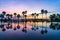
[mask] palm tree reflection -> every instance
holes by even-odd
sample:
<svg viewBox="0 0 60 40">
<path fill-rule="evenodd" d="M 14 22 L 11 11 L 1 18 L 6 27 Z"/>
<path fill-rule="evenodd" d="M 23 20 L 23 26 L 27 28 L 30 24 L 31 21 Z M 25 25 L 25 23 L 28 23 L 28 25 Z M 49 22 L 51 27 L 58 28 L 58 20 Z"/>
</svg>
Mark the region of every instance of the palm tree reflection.
<svg viewBox="0 0 60 40">
<path fill-rule="evenodd" d="M 23 26 L 22 32 L 28 33 L 27 32 L 27 25 L 26 27 L 27 22 L 24 22 L 24 28 Z"/>
<path fill-rule="evenodd" d="M 18 21 L 17 29 L 20 29 L 20 26 Z"/>
<path fill-rule="evenodd" d="M 41 34 L 44 34 L 48 32 L 47 29 L 47 21 L 46 23 L 46 27 L 43 26 L 43 21 L 42 23 L 42 27 Z"/>
<path fill-rule="evenodd" d="M 47 22 L 46 24 L 46 28 L 44 25 L 43 27 L 44 23 L 43 25 L 44 21 L 43 23 L 42 21 L 42 27 L 40 27 L 41 25 L 38 25 L 38 22 L 34 22 L 34 24 L 32 24 L 32 28 L 29 28 L 33 31 L 38 31 L 36 30 L 40 31 L 41 34 L 44 35 L 42 34 L 47 34 L 48 33 L 47 26 Z M 11 30 L 12 28 L 15 32 L 16 30 L 21 28 L 20 23 L 21 22 L 16 23 L 19 25 L 14 24 L 16 25 L 13 27 L 12 22 L 7 22 L 7 24 L 0 24 L 0 27 L 3 32 L 4 32 L 9 29 Z M 60 30 L 60 23 L 56 22 L 55 24 L 55 22 L 51 22 L 50 27 L 49 25 L 50 29 L 56 30 Z M 27 33 L 28 29 L 27 28 L 27 22 L 24 22 L 22 30 L 22 32 Z M 41 30 L 41 28 L 42 28 L 42 29 Z"/>
<path fill-rule="evenodd" d="M 35 21 L 33 26 L 32 24 L 32 28 L 31 29 L 35 31 L 39 29 L 38 26 L 38 25 L 36 25 Z M 36 23 L 38 24 L 38 22 Z"/>
</svg>

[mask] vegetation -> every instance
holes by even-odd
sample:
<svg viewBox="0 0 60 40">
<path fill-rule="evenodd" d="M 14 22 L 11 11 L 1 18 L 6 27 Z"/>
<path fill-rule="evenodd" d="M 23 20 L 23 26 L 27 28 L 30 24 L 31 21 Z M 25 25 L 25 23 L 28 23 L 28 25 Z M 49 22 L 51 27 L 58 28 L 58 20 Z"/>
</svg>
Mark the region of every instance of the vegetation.
<svg viewBox="0 0 60 40">
<path fill-rule="evenodd" d="M 58 14 L 53 14 L 49 16 L 50 18 L 51 19 L 47 19 L 47 16 L 48 11 L 43 9 L 42 9 L 40 14 L 34 13 L 31 14 L 32 17 L 34 17 L 34 19 L 27 19 L 28 15 L 27 17 L 27 11 L 23 11 L 22 13 L 23 17 L 23 19 L 19 19 L 22 17 L 20 14 L 14 13 L 14 15 L 10 14 L 7 14 L 4 10 L 1 15 L 0 13 L 0 21 L 2 22 L 3 21 L 4 22 L 11 21 L 15 22 L 20 21 L 18 22 L 30 21 L 36 22 L 37 20 L 37 22 L 41 21 L 42 23 L 42 21 L 53 22 L 60 22 L 60 14 L 56 13 Z M 43 14 L 45 14 L 46 15 L 46 19 L 43 19 Z M 40 16 L 41 13 L 42 15 L 42 19 L 39 19 L 38 16 Z"/>
</svg>

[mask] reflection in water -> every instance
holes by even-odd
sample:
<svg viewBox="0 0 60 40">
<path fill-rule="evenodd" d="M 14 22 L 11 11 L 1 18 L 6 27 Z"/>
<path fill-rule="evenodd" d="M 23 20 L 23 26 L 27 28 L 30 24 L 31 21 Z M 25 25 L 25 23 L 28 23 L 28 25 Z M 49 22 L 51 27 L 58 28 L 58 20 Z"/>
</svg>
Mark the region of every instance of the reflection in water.
<svg viewBox="0 0 60 40">
<path fill-rule="evenodd" d="M 27 32 L 27 24 L 26 26 L 27 23 L 25 21 L 23 27 L 22 32 L 28 33 Z"/>
<path fill-rule="evenodd" d="M 42 35 L 47 35 L 48 34 L 50 29 L 56 30 L 60 30 L 60 23 L 56 22 L 47 22 L 49 23 L 45 22 L 24 22 L 18 23 L 20 22 L 16 23 L 9 22 L 5 23 L 3 22 L 1 23 L 0 24 L 0 29 L 2 32 L 6 32 L 8 30 L 12 30 L 13 28 L 13 31 L 17 31 L 19 34 L 18 30 L 23 31 L 20 33 L 27 33 L 31 32 L 31 33 L 33 32 L 36 33 L 34 32 L 39 33 Z M 33 35 L 33 34 L 32 33 L 32 35 Z"/>
<path fill-rule="evenodd" d="M 39 29 L 38 26 L 38 25 L 36 25 L 35 21 L 34 24 L 33 24 L 31 29 L 35 31 Z M 38 22 L 36 23 L 38 24 Z"/>
<path fill-rule="evenodd" d="M 60 23 L 56 22 L 58 23 L 52 23 L 50 24 L 50 28 L 54 30 L 60 30 Z"/>
<path fill-rule="evenodd" d="M 14 30 L 20 29 L 21 26 L 19 25 L 22 24 L 23 25 L 23 28 L 21 28 L 22 29 L 22 32 L 24 32 L 27 33 L 27 31 L 28 29 L 27 29 L 27 26 L 29 26 L 29 25 L 33 27 L 29 27 L 29 29 L 31 29 L 32 31 L 36 31 L 39 30 L 41 28 L 41 34 L 44 34 L 48 32 L 48 30 L 47 30 L 47 26 L 49 26 L 47 24 L 49 24 L 46 22 L 44 23 L 44 22 L 33 22 L 32 25 L 31 22 L 30 23 L 29 22 L 23 22 L 23 23 L 20 23 L 18 22 L 18 23 L 14 23 L 14 25 L 13 24 L 12 22 L 8 22 L 3 24 L 3 23 L 0 26 L 1 29 L 2 29 L 2 31 L 6 31 L 6 29 L 13 29 Z M 60 24 L 59 23 L 54 23 L 52 22 L 50 23 L 50 27 L 49 28 L 54 29 L 54 30 L 57 29 L 58 30 L 60 29 Z M 41 23 L 39 24 L 39 23 Z M 28 25 L 28 24 L 30 24 Z M 13 26 L 14 26 L 14 27 Z"/>
</svg>

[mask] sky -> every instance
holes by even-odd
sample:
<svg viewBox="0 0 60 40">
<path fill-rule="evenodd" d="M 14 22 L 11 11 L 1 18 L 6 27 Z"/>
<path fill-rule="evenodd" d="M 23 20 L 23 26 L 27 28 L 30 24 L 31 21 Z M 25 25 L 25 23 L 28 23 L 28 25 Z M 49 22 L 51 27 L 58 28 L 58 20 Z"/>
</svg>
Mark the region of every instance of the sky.
<svg viewBox="0 0 60 40">
<path fill-rule="evenodd" d="M 6 11 L 8 13 L 12 14 L 16 12 L 17 14 L 21 14 L 23 10 L 24 11 L 28 11 L 28 13 L 26 14 L 36 13 L 34 12 L 39 13 L 40 13 L 40 10 L 43 9 L 48 10 L 50 12 L 55 12 L 56 13 L 60 11 L 60 0 L 0 0 L 0 14 L 2 11 Z"/>
</svg>

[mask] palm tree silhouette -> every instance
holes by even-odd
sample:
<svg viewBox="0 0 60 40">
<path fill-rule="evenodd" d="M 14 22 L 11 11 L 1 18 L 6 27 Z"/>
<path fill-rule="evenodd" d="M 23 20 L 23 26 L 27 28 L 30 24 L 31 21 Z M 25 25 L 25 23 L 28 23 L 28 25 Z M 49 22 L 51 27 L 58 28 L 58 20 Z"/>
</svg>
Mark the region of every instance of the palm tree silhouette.
<svg viewBox="0 0 60 40">
<path fill-rule="evenodd" d="M 21 17 L 20 14 L 17 15 L 18 21 L 19 23 L 19 18 Z"/>
<path fill-rule="evenodd" d="M 2 15 L 5 15 L 7 13 L 4 11 L 3 10 Z"/>
<path fill-rule="evenodd" d="M 10 18 L 12 18 L 12 16 L 14 15 L 10 14 Z"/>
<path fill-rule="evenodd" d="M 6 13 L 4 10 L 0 16 L 1 17 L 1 21 L 6 19 L 4 18 Z"/>
<path fill-rule="evenodd" d="M 43 20 L 44 9 L 41 10 L 42 18 Z"/>
<path fill-rule="evenodd" d="M 31 14 L 33 18 L 34 14 L 34 13 Z"/>
<path fill-rule="evenodd" d="M 47 15 L 48 11 L 46 9 L 45 11 L 46 17 L 46 22 L 47 20 Z"/>
<path fill-rule="evenodd" d="M 26 12 L 28 11 L 24 11 L 22 12 L 23 16 L 28 13 Z M 24 18 L 25 18 L 25 17 L 24 16 Z"/>
<path fill-rule="evenodd" d="M 24 15 L 25 19 L 26 22 L 26 19 L 27 15 Z"/>
<path fill-rule="evenodd" d="M 9 19 L 10 15 L 11 14 L 6 14 L 6 16 L 8 19 L 9 21 L 10 17 Z"/>
<path fill-rule="evenodd" d="M 38 20 L 38 18 L 39 14 L 36 14 Z"/>
<path fill-rule="evenodd" d="M 10 17 L 12 21 L 12 16 L 14 15 L 10 14 Z"/>
<path fill-rule="evenodd" d="M 14 13 L 15 19 L 17 14 L 18 13 Z"/>
<path fill-rule="evenodd" d="M 36 13 L 34 13 L 34 19 L 36 19 Z"/>
</svg>

